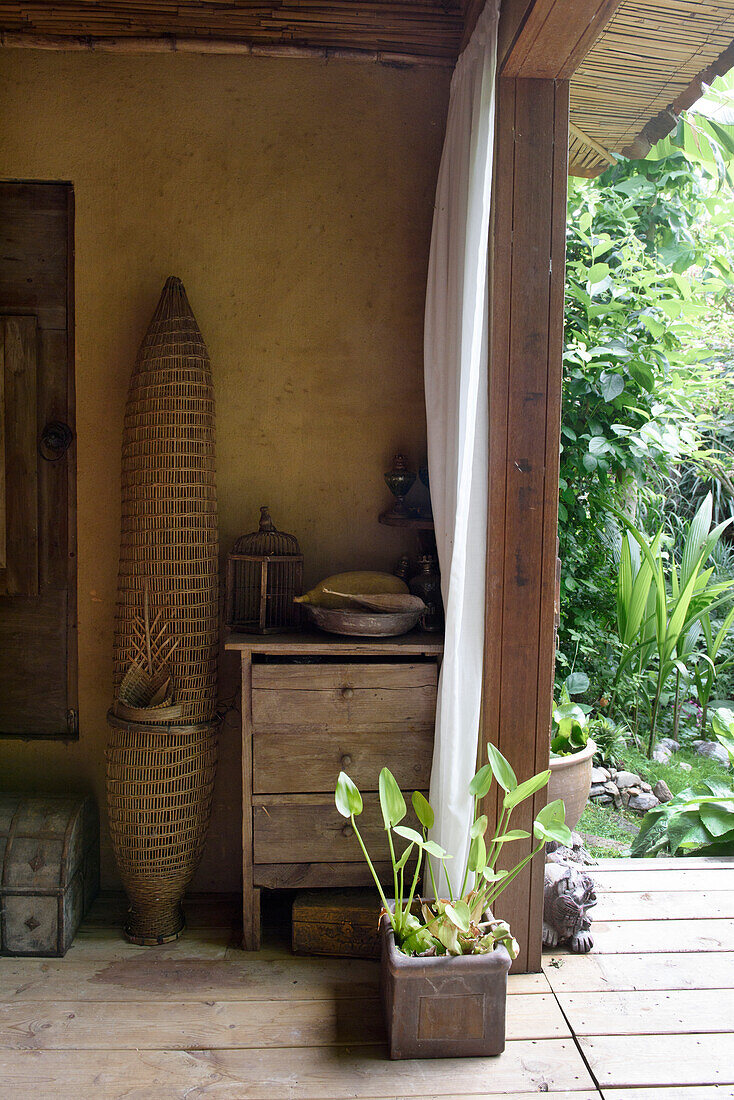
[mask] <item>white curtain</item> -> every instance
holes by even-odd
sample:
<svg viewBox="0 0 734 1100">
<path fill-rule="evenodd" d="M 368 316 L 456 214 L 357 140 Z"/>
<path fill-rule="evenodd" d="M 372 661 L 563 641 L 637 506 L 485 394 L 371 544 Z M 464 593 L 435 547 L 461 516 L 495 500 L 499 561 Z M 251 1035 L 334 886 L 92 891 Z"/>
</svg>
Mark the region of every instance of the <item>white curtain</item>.
<svg viewBox="0 0 734 1100">
<path fill-rule="evenodd" d="M 488 246 L 494 130 L 496 47 L 499 0 L 488 0 L 469 42 L 458 61 L 452 79 L 447 127 L 437 185 L 427 287 L 424 352 L 429 476 L 446 620 L 444 656 L 440 676 L 430 801 L 437 815 L 432 837 L 455 856 L 448 864 L 456 890 L 466 857 L 470 804 L 466 790 L 476 765 L 483 667 L 487 516 L 488 398 Z M 443 878 L 437 885 L 442 895 L 447 891 Z"/>
</svg>

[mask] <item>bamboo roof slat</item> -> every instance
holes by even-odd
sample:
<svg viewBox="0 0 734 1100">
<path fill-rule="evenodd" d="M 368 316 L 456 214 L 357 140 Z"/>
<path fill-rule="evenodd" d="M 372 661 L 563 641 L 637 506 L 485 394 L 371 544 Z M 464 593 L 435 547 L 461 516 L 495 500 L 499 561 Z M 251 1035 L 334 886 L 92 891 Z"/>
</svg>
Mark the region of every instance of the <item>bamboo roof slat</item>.
<svg viewBox="0 0 734 1100">
<path fill-rule="evenodd" d="M 709 82 L 734 66 L 734 0 L 623 0 L 571 80 L 571 120 L 578 132 L 570 147 L 570 172 L 579 175 L 598 175 L 610 162 L 594 146 L 600 146 L 608 152 L 634 156 L 644 155 L 652 144 L 674 128 L 681 110 L 692 105 L 702 93 L 702 80 Z M 589 138 L 585 143 L 579 135 Z"/>
</svg>

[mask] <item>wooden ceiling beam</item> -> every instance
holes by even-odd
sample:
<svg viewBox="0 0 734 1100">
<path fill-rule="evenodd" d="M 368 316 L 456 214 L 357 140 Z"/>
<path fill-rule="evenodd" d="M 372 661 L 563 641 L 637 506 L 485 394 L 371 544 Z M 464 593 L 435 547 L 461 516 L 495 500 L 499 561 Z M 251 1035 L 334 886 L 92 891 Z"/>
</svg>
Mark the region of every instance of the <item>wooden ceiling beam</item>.
<svg viewBox="0 0 734 1100">
<path fill-rule="evenodd" d="M 534 0 L 527 7 L 526 13 L 505 55 L 501 71 L 503 76 L 515 78 L 570 79 L 623 0 Z M 517 8 L 516 1 L 510 7 Z"/>
</svg>

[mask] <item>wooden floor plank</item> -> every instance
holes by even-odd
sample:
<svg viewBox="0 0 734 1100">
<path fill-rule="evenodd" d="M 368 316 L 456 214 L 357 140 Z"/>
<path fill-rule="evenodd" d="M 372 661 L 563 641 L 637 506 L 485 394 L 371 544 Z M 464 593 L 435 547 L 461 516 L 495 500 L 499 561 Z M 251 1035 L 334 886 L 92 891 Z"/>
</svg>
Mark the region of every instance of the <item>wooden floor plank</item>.
<svg viewBox="0 0 734 1100">
<path fill-rule="evenodd" d="M 602 1094 L 603 1100 L 731 1100 L 734 1096 L 734 1086 L 679 1086 L 677 1087 L 667 1087 L 663 1090 L 658 1088 L 624 1089 L 605 1088 Z"/>
<path fill-rule="evenodd" d="M 597 891 L 597 903 L 592 912 L 594 922 L 675 919 L 718 918 L 734 918 L 734 889 L 699 893 L 695 891 L 661 891 L 621 892 Z"/>
<path fill-rule="evenodd" d="M 711 868 L 693 869 L 686 866 L 681 869 L 672 867 L 652 872 L 646 867 L 638 869 L 623 869 L 613 872 L 600 872 L 596 867 L 589 867 L 588 871 L 601 889 L 613 892 L 626 892 L 695 890 L 705 892 L 715 890 L 732 890 L 732 871 L 727 868 Z"/>
<path fill-rule="evenodd" d="M 716 918 L 712 919 L 689 919 L 683 920 L 669 919 L 641 921 L 613 921 L 605 922 L 594 920 L 593 929 L 595 948 L 599 953 L 685 952 L 734 951 L 734 919 Z"/>
<path fill-rule="evenodd" d="M 0 1058 L 3 1100 L 45 1096 L 58 1100 L 77 1100 L 85 1095 L 97 1100 L 118 1100 L 123 1095 L 153 1097 L 157 1100 L 190 1097 L 225 1097 L 237 1100 L 335 1100 L 387 1097 L 465 1096 L 593 1091 L 593 1082 L 572 1040 L 511 1041 L 499 1058 L 413 1060 L 390 1062 L 382 1046 L 355 1048 L 318 1048 L 198 1051 L 23 1051 L 3 1052 Z"/>
<path fill-rule="evenodd" d="M 178 955 L 164 958 L 156 957 L 157 947 L 141 955 L 114 960 L 101 960 L 67 957 L 63 959 L 3 959 L 0 965 L 0 1001 L 62 1001 L 127 1002 L 145 1000 L 175 1003 L 181 999 L 227 1001 L 258 1000 L 320 1000 L 343 996 L 375 997 L 380 969 L 375 961 L 340 960 L 294 957 L 271 960 L 263 959 L 256 953 L 239 953 L 239 959 L 205 960 Z M 550 987 L 544 974 L 510 975 L 508 986 L 510 994 L 548 992 Z"/>
<path fill-rule="evenodd" d="M 734 1033 L 718 1034 L 661 1035 L 633 1037 L 629 1036 L 580 1037 L 579 1043 L 590 1067 L 601 1087 L 666 1087 L 680 1085 L 734 1084 Z"/>
<path fill-rule="evenodd" d="M 81 1049 L 85 1050 L 164 1049 L 184 1050 L 199 1049 L 315 1046 L 383 1042 L 385 1037 L 381 1007 L 378 998 L 348 998 L 311 1001 L 287 1000 L 274 1001 L 202 1002 L 184 1000 L 187 992 L 182 988 L 180 1003 L 145 1002 L 25 1002 L 0 1005 L 0 1049 Z M 554 995 L 518 995 L 507 998 L 507 1040 L 570 1037 L 570 1031 Z"/>
<path fill-rule="evenodd" d="M 560 1005 L 575 1034 L 580 1036 L 619 1035 L 685 1034 L 693 1030 L 697 1032 L 729 1032 L 734 1024 L 734 989 L 687 990 L 607 992 L 557 994 Z"/>
<path fill-rule="evenodd" d="M 734 952 L 621 954 L 596 954 L 594 949 L 589 955 L 554 954 L 545 956 L 543 961 L 544 971 L 554 992 L 591 992 L 599 990 L 616 990 L 717 989 L 734 980 Z"/>
</svg>

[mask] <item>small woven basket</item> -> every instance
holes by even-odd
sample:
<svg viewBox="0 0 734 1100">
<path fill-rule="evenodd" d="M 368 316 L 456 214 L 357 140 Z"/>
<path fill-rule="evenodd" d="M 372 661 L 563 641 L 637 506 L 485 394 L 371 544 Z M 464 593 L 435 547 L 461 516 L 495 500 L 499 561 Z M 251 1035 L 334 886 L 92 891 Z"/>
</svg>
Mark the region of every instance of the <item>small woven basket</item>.
<svg viewBox="0 0 734 1100">
<path fill-rule="evenodd" d="M 108 717 L 110 732 L 106 753 L 107 769 L 107 801 L 111 838 L 120 874 L 131 905 L 124 933 L 131 942 L 143 945 L 157 945 L 176 939 L 185 926 L 181 901 L 201 857 L 209 821 L 216 768 L 218 721 L 187 726 L 155 725 L 123 721 L 110 710 Z"/>
</svg>

